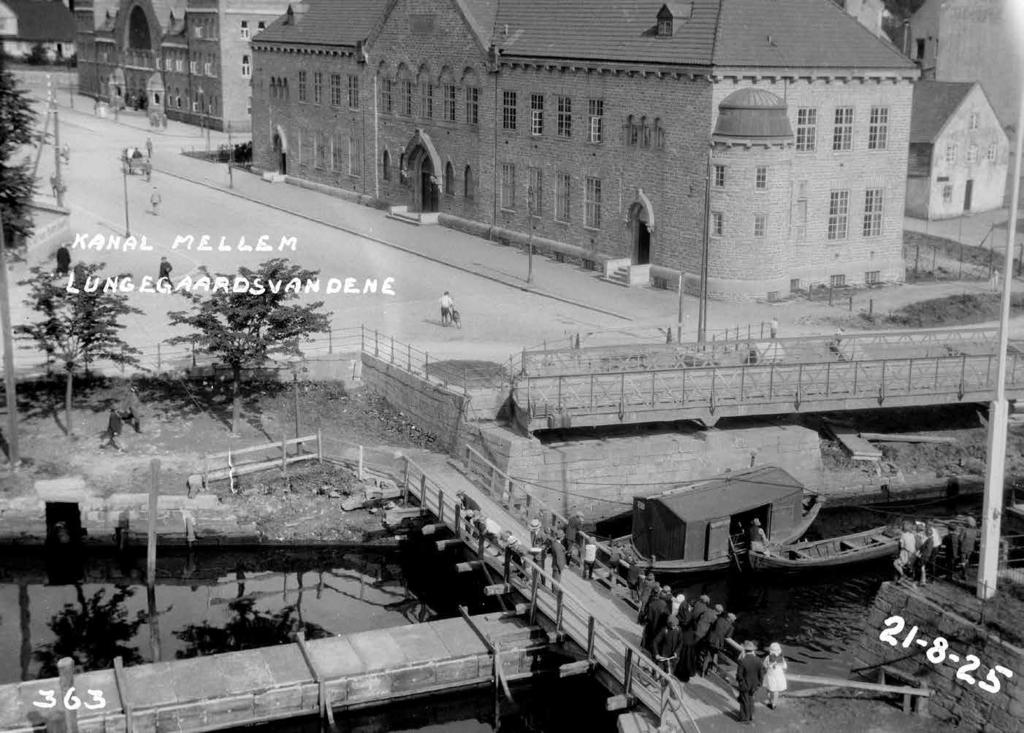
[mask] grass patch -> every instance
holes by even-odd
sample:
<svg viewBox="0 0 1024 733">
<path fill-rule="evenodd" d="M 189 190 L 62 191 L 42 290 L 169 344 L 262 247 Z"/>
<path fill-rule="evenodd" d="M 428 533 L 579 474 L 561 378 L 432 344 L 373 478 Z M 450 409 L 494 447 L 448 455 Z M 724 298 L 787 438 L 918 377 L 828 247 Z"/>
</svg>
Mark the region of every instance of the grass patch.
<svg viewBox="0 0 1024 733">
<path fill-rule="evenodd" d="M 877 315 L 869 316 L 865 313 L 861 313 L 862 320 L 875 326 L 914 328 L 924 328 L 959 325 L 965 325 L 997 320 L 1000 316 L 1000 294 L 996 293 L 954 295 L 921 301 L 907 305 L 887 315 Z M 1024 294 L 1012 294 L 1011 299 L 1011 315 L 1024 314 Z"/>
</svg>

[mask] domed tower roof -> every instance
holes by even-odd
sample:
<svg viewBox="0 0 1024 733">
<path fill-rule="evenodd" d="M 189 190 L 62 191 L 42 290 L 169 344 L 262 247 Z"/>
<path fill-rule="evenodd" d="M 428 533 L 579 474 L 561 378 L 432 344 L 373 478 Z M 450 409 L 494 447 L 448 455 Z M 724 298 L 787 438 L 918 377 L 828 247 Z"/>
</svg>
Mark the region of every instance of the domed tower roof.
<svg viewBox="0 0 1024 733">
<path fill-rule="evenodd" d="M 793 135 L 787 114 L 786 102 L 773 93 L 762 89 L 746 88 L 734 92 L 719 104 L 719 115 L 714 132 L 715 137 L 754 139 L 769 139 L 781 142 L 780 138 L 791 138 Z"/>
</svg>

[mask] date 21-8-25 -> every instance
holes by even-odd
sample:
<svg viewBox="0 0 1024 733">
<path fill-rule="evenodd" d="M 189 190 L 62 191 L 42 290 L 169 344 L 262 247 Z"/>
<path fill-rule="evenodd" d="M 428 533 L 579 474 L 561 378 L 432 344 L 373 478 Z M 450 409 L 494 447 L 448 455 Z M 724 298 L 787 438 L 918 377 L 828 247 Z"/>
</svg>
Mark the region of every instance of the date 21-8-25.
<svg viewBox="0 0 1024 733">
<path fill-rule="evenodd" d="M 958 664 L 963 658 L 964 662 L 957 670 L 956 678 L 970 685 L 994 694 L 999 692 L 1001 688 L 1000 676 L 1011 679 L 1014 673 L 1002 665 L 996 665 L 990 669 L 985 679 L 978 680 L 970 673 L 981 667 L 981 660 L 974 654 L 961 655 L 949 649 L 949 643 L 944 637 L 938 636 L 929 642 L 926 638 L 916 638 L 920 627 L 913 625 L 902 640 L 896 638 L 906 626 L 903 616 L 895 615 L 884 620 L 884 628 L 879 635 L 880 640 L 894 647 L 900 646 L 905 649 L 914 644 L 926 649 L 925 656 L 931 664 L 940 665 L 948 660 L 952 664 Z"/>
</svg>

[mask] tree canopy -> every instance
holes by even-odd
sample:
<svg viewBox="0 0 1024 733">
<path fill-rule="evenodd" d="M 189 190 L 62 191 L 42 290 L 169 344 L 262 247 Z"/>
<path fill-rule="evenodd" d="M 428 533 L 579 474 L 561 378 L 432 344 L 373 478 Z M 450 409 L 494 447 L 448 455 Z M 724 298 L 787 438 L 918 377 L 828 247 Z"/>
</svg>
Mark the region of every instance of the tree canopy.
<svg viewBox="0 0 1024 733">
<path fill-rule="evenodd" d="M 34 186 L 31 170 L 27 162 L 17 163 L 13 162 L 20 146 L 31 143 L 36 115 L 30 106 L 27 91 L 19 87 L 13 73 L 6 67 L 4 59 L 0 56 L 0 215 L 3 221 L 4 244 L 9 248 L 16 246 L 31 235 L 33 226 L 29 208 Z"/>
</svg>

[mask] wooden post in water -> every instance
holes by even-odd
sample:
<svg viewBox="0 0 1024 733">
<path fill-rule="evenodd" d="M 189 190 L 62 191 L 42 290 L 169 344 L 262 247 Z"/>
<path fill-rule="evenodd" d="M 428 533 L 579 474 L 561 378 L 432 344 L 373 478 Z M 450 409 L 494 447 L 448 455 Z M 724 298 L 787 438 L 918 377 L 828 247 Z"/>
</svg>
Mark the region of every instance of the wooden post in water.
<svg viewBox="0 0 1024 733">
<path fill-rule="evenodd" d="M 64 730 L 68 733 L 78 733 L 77 709 L 81 706 L 81 701 L 74 693 L 74 660 L 70 657 L 63 657 L 58 661 L 59 683 L 59 701 L 58 706 L 64 709 Z"/>
<path fill-rule="evenodd" d="M 158 510 L 159 482 L 160 463 L 159 459 L 152 459 L 150 463 L 151 469 L 151 484 L 149 494 L 149 510 L 147 534 L 147 583 L 151 588 L 155 582 L 156 556 L 156 525 Z"/>
</svg>

